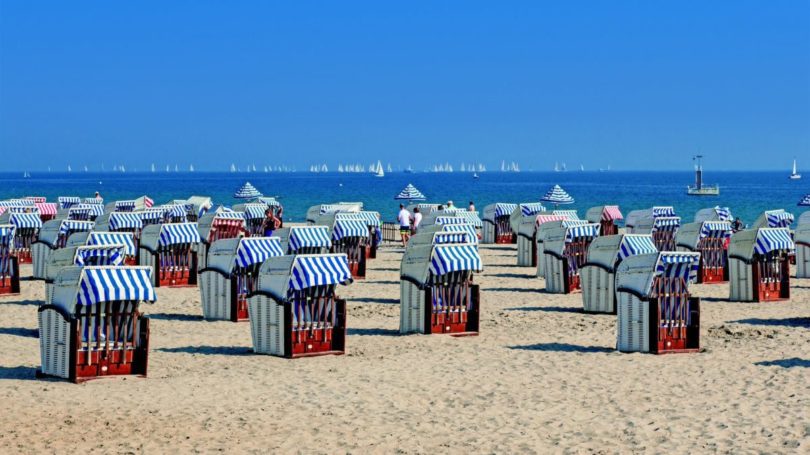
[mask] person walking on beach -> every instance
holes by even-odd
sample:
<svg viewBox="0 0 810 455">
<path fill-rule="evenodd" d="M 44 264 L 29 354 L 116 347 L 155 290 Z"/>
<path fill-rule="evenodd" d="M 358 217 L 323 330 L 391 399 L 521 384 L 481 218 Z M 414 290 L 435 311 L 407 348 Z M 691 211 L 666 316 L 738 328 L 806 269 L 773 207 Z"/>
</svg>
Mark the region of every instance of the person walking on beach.
<svg viewBox="0 0 810 455">
<path fill-rule="evenodd" d="M 273 235 L 277 225 L 277 220 L 273 213 L 273 209 L 269 208 L 265 212 L 265 217 L 262 224 L 262 231 L 265 237 L 269 237 Z"/>
<path fill-rule="evenodd" d="M 276 211 L 276 215 L 275 215 L 278 221 L 278 229 L 283 228 L 283 205 L 279 204 Z"/>
<path fill-rule="evenodd" d="M 413 225 L 412 234 L 416 234 L 420 223 L 421 223 L 422 219 L 422 215 L 420 210 L 417 206 L 414 210 L 414 211 L 412 219 L 413 221 Z"/>
<path fill-rule="evenodd" d="M 400 210 L 397 219 L 399 223 L 400 229 L 400 233 L 402 240 L 403 247 L 407 247 L 407 242 L 410 236 L 411 232 L 411 217 L 410 213 L 403 204 L 400 204 Z"/>
</svg>

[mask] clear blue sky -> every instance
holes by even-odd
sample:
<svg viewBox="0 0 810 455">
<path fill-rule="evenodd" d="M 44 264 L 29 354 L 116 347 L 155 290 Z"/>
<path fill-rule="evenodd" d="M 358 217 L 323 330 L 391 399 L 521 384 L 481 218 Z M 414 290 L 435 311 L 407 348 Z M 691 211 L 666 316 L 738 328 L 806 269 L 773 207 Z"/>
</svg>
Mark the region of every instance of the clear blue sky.
<svg viewBox="0 0 810 455">
<path fill-rule="evenodd" d="M 518 161 L 524 169 L 549 169 L 556 160 L 592 168 L 610 164 L 619 169 L 690 169 L 689 155 L 702 151 L 711 169 L 787 168 L 793 156 L 810 169 L 810 3 L 806 1 L 687 1 L 431 2 L 190 1 L 0 1 L 0 170 L 43 169 L 47 164 L 56 167 L 124 163 L 128 168 L 193 162 L 198 169 L 224 170 L 231 162 L 307 166 L 311 163 L 383 160 L 395 165 L 482 161 L 492 168 L 502 159 Z"/>
</svg>

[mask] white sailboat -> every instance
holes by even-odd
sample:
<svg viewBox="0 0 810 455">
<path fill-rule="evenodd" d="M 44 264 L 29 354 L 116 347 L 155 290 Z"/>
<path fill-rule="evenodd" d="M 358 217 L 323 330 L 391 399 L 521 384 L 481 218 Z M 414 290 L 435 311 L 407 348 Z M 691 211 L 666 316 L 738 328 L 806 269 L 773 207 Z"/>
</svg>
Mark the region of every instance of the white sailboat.
<svg viewBox="0 0 810 455">
<path fill-rule="evenodd" d="M 26 171 L 25 170 L 23 177 L 24 178 L 29 178 L 31 177 L 30 173 L 29 173 Z"/>
<path fill-rule="evenodd" d="M 389 164 L 388 162 L 387 167 L 387 172 L 391 173 L 392 172 L 393 172 L 390 162 Z"/>
<path fill-rule="evenodd" d="M 193 164 L 190 164 L 189 167 L 189 172 L 195 172 L 195 170 Z"/>
<path fill-rule="evenodd" d="M 236 167 L 234 163 L 233 162 L 230 166 L 230 172 L 235 173 L 237 171 Z"/>
<path fill-rule="evenodd" d="M 385 171 L 384 173 L 383 167 L 379 159 L 376 165 L 376 171 L 374 175 L 376 177 L 380 178 L 385 176 Z"/>
<path fill-rule="evenodd" d="M 584 172 L 585 170 L 584 165 L 581 164 L 580 167 L 580 171 Z"/>
<path fill-rule="evenodd" d="M 796 160 L 794 157 L 793 163 L 792 172 L 789 177 L 789 179 L 793 180 L 797 180 L 801 179 L 801 174 L 797 173 L 797 169 Z"/>
<path fill-rule="evenodd" d="M 67 172 L 72 172 L 72 168 L 69 164 L 67 167 Z"/>
<path fill-rule="evenodd" d="M 151 172 L 154 173 L 156 169 L 155 165 L 153 162 L 151 165 Z"/>
<path fill-rule="evenodd" d="M 88 168 L 85 164 L 84 168 L 84 172 L 88 172 Z"/>
</svg>

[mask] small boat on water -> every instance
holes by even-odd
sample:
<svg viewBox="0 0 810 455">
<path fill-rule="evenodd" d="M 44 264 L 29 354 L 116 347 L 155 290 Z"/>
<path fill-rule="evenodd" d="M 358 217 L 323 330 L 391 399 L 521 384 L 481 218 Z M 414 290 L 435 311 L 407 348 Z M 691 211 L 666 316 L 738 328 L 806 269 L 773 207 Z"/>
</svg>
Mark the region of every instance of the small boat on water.
<svg viewBox="0 0 810 455">
<path fill-rule="evenodd" d="M 695 186 L 687 186 L 687 195 L 700 196 L 712 196 L 719 195 L 720 192 L 719 185 L 710 186 L 703 184 L 702 173 L 702 165 L 701 163 L 702 155 L 697 155 L 692 158 L 698 163 L 695 166 Z"/>
<path fill-rule="evenodd" d="M 476 171 L 473 175 L 473 179 L 477 180 L 478 178 L 479 180 L 479 176 L 477 172 Z"/>
<path fill-rule="evenodd" d="M 25 171 L 23 177 L 24 178 L 31 178 L 31 176 L 29 172 Z"/>
<path fill-rule="evenodd" d="M 793 161 L 792 173 L 790 174 L 789 179 L 794 180 L 798 180 L 802 178 L 801 174 L 797 173 L 797 168 L 796 161 L 795 157 Z"/>
<path fill-rule="evenodd" d="M 374 175 L 374 176 L 380 178 L 385 176 L 385 173 L 382 165 L 379 159 L 376 165 L 376 171 Z"/>
</svg>

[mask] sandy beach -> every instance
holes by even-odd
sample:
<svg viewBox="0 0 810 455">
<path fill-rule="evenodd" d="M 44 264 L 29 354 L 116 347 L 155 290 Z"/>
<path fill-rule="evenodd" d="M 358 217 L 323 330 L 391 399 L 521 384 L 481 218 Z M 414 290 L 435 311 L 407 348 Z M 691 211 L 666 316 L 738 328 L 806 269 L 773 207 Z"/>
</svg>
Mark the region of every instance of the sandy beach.
<svg viewBox="0 0 810 455">
<path fill-rule="evenodd" d="M 0 382 L 0 453 L 86 452 L 113 453 L 203 452 L 350 453 L 678 452 L 683 453 L 808 453 L 810 442 L 810 280 L 791 279 L 791 301 L 757 304 L 727 302 L 728 285 L 694 285 L 694 293 L 702 298 L 701 353 L 676 355 L 621 354 L 616 351 L 615 316 L 582 314 L 581 294 L 551 295 L 543 292 L 543 281 L 529 268 L 515 266 L 515 246 L 481 245 L 485 272 L 476 278 L 482 288 L 481 334 L 477 337 L 399 335 L 399 248 L 385 247 L 369 265 L 368 278 L 340 290 L 349 301 L 347 355 L 288 360 L 252 354 L 249 324 L 202 320 L 198 289 L 158 289 L 159 302 L 144 309 L 152 317 L 149 378 L 106 378 L 77 385 L 61 380 L 38 380 L 37 306 L 45 295 L 42 281 L 23 281 L 21 296 L 0 298 Z M 22 267 L 22 276 L 30 276 L 31 266 Z"/>
</svg>

